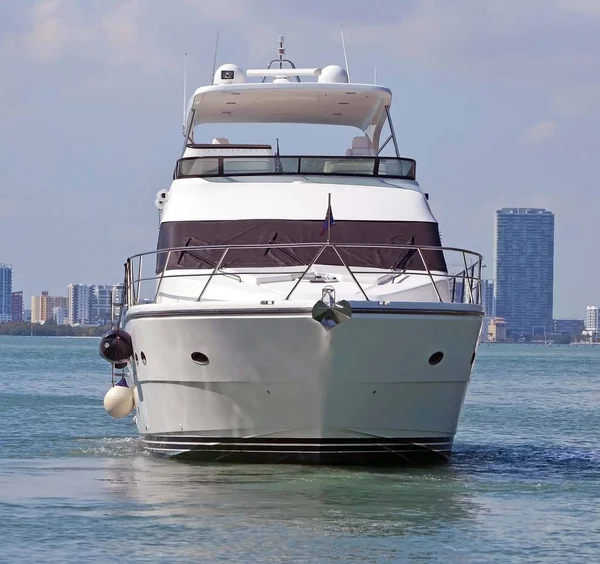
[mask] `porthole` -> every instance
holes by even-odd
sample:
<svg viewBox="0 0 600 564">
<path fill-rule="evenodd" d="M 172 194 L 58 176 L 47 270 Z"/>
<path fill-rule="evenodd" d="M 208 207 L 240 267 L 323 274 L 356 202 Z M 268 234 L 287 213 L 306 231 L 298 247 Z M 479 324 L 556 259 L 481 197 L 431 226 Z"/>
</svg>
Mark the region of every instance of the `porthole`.
<svg viewBox="0 0 600 564">
<path fill-rule="evenodd" d="M 444 356 L 444 352 L 438 351 L 431 355 L 428 361 L 430 365 L 436 365 L 440 363 Z"/>
<path fill-rule="evenodd" d="M 139 363 L 139 361 L 137 353 L 135 353 L 135 362 L 138 363 Z"/>
<path fill-rule="evenodd" d="M 142 351 L 140 355 L 142 362 L 145 366 L 147 364 L 147 360 L 145 355 L 143 351 Z"/>
<path fill-rule="evenodd" d="M 196 363 L 200 365 L 205 365 L 209 364 L 209 358 L 204 353 L 195 351 L 191 355 L 191 359 Z"/>
</svg>

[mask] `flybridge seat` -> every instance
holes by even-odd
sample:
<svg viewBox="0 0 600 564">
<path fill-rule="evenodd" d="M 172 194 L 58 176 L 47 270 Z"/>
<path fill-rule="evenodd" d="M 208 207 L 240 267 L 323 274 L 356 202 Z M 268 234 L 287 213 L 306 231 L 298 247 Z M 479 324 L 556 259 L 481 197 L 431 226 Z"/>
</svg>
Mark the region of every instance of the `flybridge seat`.
<svg viewBox="0 0 600 564">
<path fill-rule="evenodd" d="M 210 157 L 214 156 L 235 157 L 241 157 L 248 156 L 248 159 L 241 158 L 230 161 L 227 173 L 233 175 L 240 174 L 265 173 L 275 173 L 275 160 L 271 158 L 262 159 L 256 157 L 273 157 L 272 145 L 250 144 L 231 144 L 228 138 L 213 138 L 211 144 L 198 144 L 188 145 L 185 150 L 184 157 Z M 188 174 L 192 176 L 216 176 L 219 172 L 219 159 L 206 158 L 189 161 L 190 165 Z"/>
<path fill-rule="evenodd" d="M 372 174 L 373 170 L 373 163 L 371 159 L 352 159 L 352 157 L 364 157 L 377 156 L 377 152 L 374 150 L 370 141 L 366 136 L 353 137 L 352 144 L 352 148 L 347 150 L 345 155 L 350 158 L 344 159 L 340 159 L 329 161 L 324 164 L 324 173 L 331 174 L 339 173 L 344 174 Z"/>
<path fill-rule="evenodd" d="M 264 144 L 233 144 L 226 138 L 218 138 L 214 138 L 210 144 L 188 144 L 185 149 L 183 157 L 201 157 L 221 155 L 222 156 L 273 156 L 272 146 Z"/>
<path fill-rule="evenodd" d="M 372 145 L 370 140 L 364 136 L 353 137 L 352 143 L 352 147 L 346 151 L 346 156 L 378 156 Z"/>
</svg>

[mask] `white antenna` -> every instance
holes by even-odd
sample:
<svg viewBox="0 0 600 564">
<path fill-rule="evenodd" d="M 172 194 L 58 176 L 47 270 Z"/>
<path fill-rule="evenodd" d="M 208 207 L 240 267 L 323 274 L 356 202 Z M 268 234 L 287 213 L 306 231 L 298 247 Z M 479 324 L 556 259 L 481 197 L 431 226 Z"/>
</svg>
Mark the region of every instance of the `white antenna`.
<svg viewBox="0 0 600 564">
<path fill-rule="evenodd" d="M 342 44 L 344 56 L 345 61 L 346 71 L 348 75 L 348 82 L 351 82 L 350 77 L 350 70 L 349 68 L 347 56 L 345 44 L 343 31 L 343 27 L 344 26 L 340 25 L 341 35 Z"/>
<path fill-rule="evenodd" d="M 278 51 L 277 49 L 279 60 L 279 68 L 282 69 L 283 67 L 283 58 L 285 55 L 284 41 L 284 37 L 283 35 L 279 35 L 278 42 Z"/>
<path fill-rule="evenodd" d="M 187 99 L 186 100 L 187 92 L 187 52 L 184 55 L 184 66 L 183 89 L 183 105 L 182 134 L 185 138 L 186 133 L 187 117 L 186 113 L 186 109 Z"/>
<path fill-rule="evenodd" d="M 374 71 L 374 83 L 376 86 L 377 82 L 377 67 L 375 64 Z"/>
<path fill-rule="evenodd" d="M 218 49 L 219 33 L 219 29 L 217 29 L 214 54 L 213 65 L 211 77 L 211 85 L 215 84 L 214 83 L 214 77 L 216 69 L 217 53 Z"/>
</svg>

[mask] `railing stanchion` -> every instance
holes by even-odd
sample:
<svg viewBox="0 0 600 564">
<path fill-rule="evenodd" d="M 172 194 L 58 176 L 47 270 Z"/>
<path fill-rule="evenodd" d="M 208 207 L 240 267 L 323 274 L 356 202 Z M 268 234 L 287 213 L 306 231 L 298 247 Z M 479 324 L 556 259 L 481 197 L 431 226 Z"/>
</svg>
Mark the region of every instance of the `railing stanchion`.
<svg viewBox="0 0 600 564">
<path fill-rule="evenodd" d="M 157 286 L 155 294 L 154 301 L 156 303 L 160 289 L 163 279 L 165 273 L 168 267 L 171 254 L 172 250 L 169 250 L 166 261 L 160 276 Z"/>
<path fill-rule="evenodd" d="M 137 303 L 139 303 L 141 298 L 141 282 L 142 276 L 143 260 L 143 256 L 142 254 L 139 258 L 138 268 L 137 287 L 136 297 Z"/>
<path fill-rule="evenodd" d="M 426 263 L 425 259 L 420 247 L 417 247 L 420 257 L 427 272 L 431 280 L 434 289 L 440 303 L 443 303 L 443 301 L 440 294 L 434 279 L 428 266 Z"/>
<path fill-rule="evenodd" d="M 469 276 L 469 268 L 467 264 L 466 255 L 464 251 L 462 251 L 463 261 L 464 261 L 464 265 L 465 271 L 464 269 L 465 276 L 464 280 L 466 280 L 468 284 L 469 292 L 469 299 L 470 299 L 469 303 L 474 303 L 473 292 L 472 281 L 470 277 Z"/>
<path fill-rule="evenodd" d="M 482 296 L 482 260 L 480 257 L 478 260 L 478 277 L 479 285 L 478 302 L 480 305 L 483 303 Z"/>
<path fill-rule="evenodd" d="M 124 294 L 126 297 L 129 308 L 135 304 L 133 293 L 133 285 L 131 275 L 132 270 L 131 269 L 131 259 L 128 258 L 126 264 L 126 286 L 123 290 Z"/>
<path fill-rule="evenodd" d="M 371 301 L 361 285 L 350 268 L 345 262 L 338 251 L 336 247 L 332 245 L 333 249 L 352 278 L 367 301 Z"/>
<path fill-rule="evenodd" d="M 284 299 L 284 301 L 289 300 L 292 294 L 308 272 L 312 267 L 324 251 L 328 245 L 324 245 L 318 252 L 312 260 L 308 265 L 300 277 L 296 282 L 288 294 Z"/>
<path fill-rule="evenodd" d="M 134 272 L 135 272 L 136 267 L 133 261 L 132 261 L 130 269 L 131 269 L 130 275 L 131 279 L 131 283 L 132 303 L 133 305 L 137 305 L 138 300 L 137 297 L 136 290 L 137 292 L 137 285 L 135 276 Z"/>
<path fill-rule="evenodd" d="M 201 292 L 196 301 L 198 302 L 200 301 L 212 279 L 217 271 L 221 266 L 226 255 L 230 248 L 226 248 L 223 253 L 218 262 L 215 266 Z"/>
</svg>

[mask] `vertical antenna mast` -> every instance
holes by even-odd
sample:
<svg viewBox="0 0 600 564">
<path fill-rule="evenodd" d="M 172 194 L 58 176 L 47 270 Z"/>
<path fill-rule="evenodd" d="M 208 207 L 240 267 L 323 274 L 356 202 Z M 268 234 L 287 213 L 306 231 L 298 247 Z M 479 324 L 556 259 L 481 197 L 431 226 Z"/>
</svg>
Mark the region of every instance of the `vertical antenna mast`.
<svg viewBox="0 0 600 564">
<path fill-rule="evenodd" d="M 285 54 L 284 41 L 284 36 L 280 34 L 278 41 L 279 42 L 278 46 L 279 66 L 281 70 L 283 67 L 283 58 Z"/>
<path fill-rule="evenodd" d="M 344 56 L 345 61 L 346 71 L 348 75 L 348 82 L 351 82 L 350 77 L 350 71 L 348 63 L 347 55 L 344 38 L 343 30 L 343 26 L 341 25 L 340 24 L 341 37 Z"/>
<path fill-rule="evenodd" d="M 214 54 L 213 65 L 211 77 L 211 85 L 215 84 L 214 83 L 214 76 L 216 69 L 216 64 L 218 47 L 219 35 L 219 29 L 217 29 Z"/>
<path fill-rule="evenodd" d="M 182 130 L 182 134 L 185 138 L 186 132 L 187 118 L 186 114 L 186 110 L 187 98 L 186 100 L 187 92 L 187 52 L 184 55 L 184 66 L 183 89 L 183 107 Z"/>
</svg>

